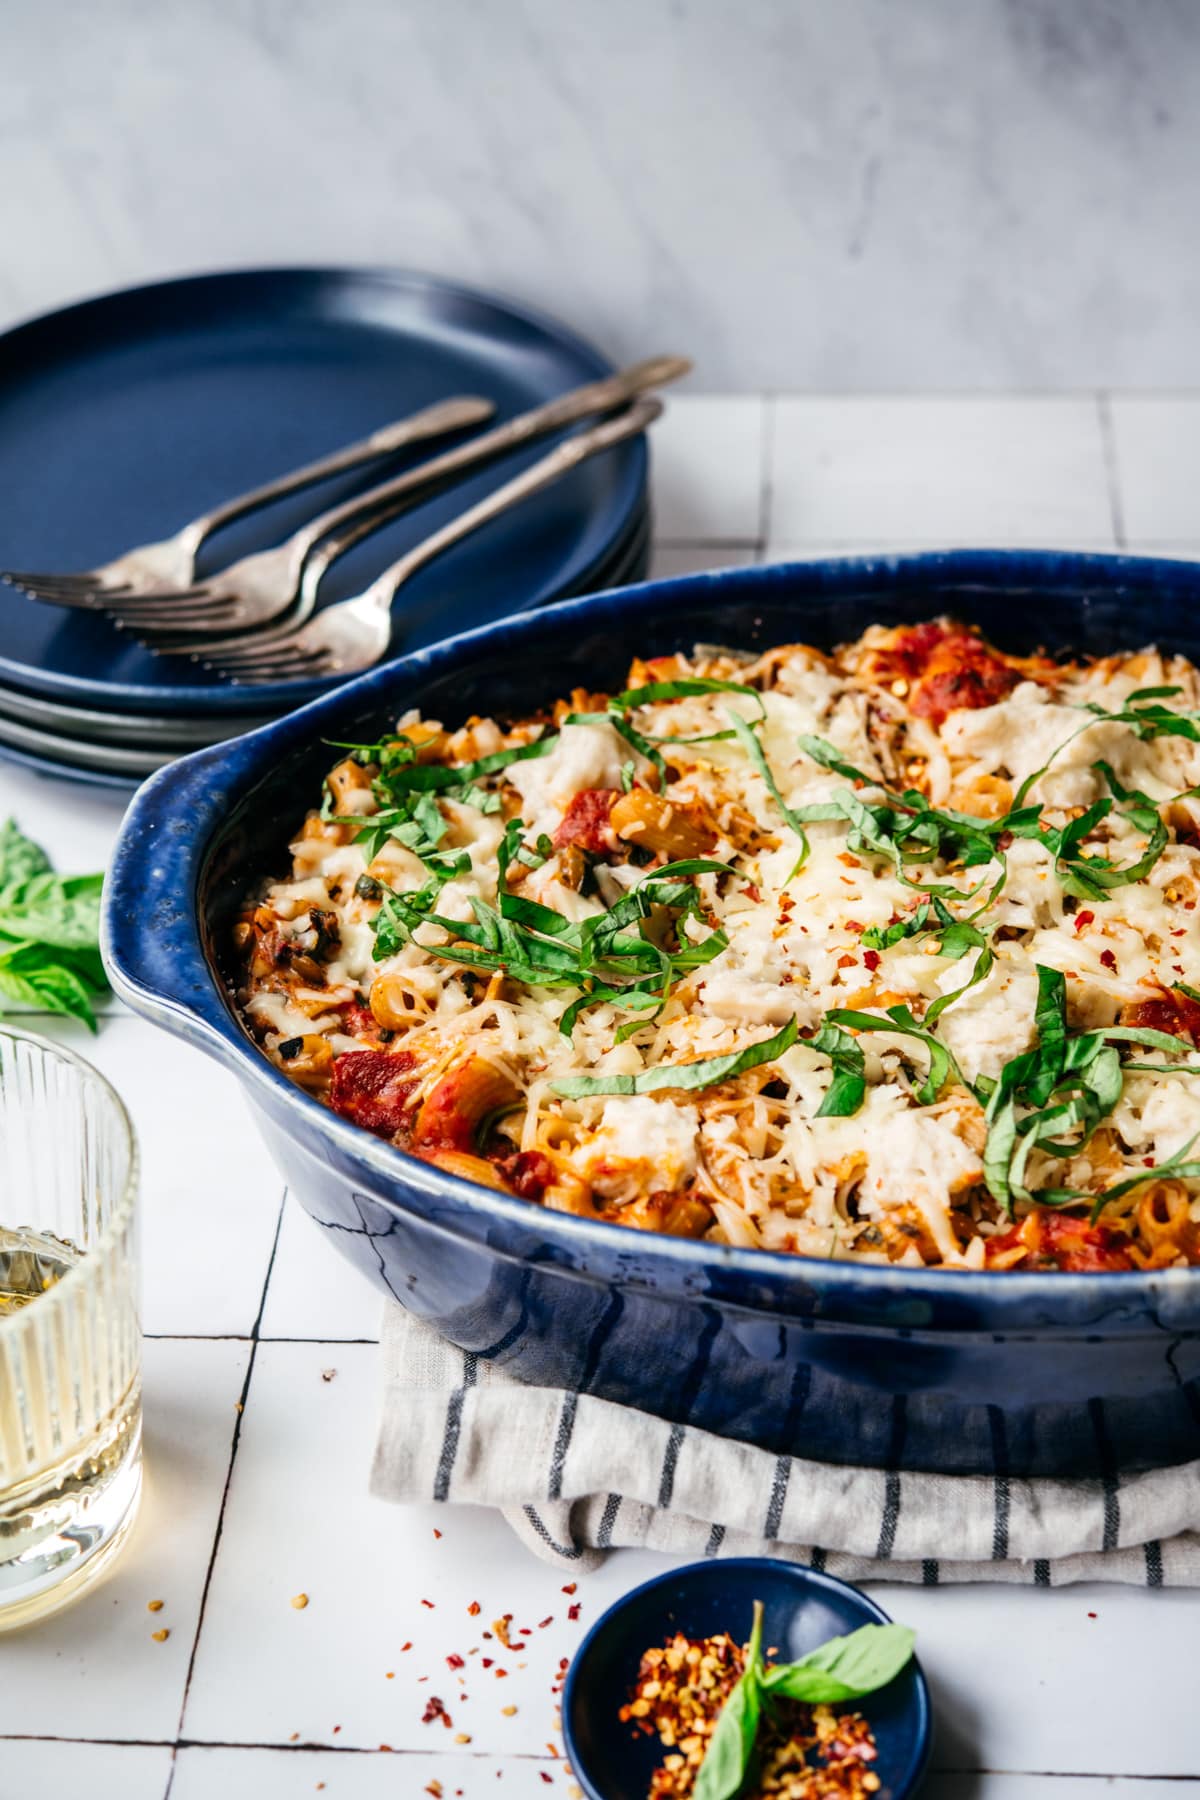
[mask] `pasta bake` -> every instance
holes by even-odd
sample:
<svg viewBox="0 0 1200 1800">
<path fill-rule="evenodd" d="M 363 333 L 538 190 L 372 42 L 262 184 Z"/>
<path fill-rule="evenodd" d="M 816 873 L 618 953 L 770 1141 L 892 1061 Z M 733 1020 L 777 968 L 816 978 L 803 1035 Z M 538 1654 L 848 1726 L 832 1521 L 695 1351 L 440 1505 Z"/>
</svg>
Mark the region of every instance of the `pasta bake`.
<svg viewBox="0 0 1200 1800">
<path fill-rule="evenodd" d="M 752 655 L 713 646 L 633 663 L 620 693 L 573 692 L 531 717 L 444 723 L 408 712 L 379 743 L 344 747 L 291 848 L 292 870 L 247 904 L 236 925 L 240 1013 L 271 1062 L 344 1118 L 445 1171 L 555 1210 L 715 1243 L 918 1268 L 1096 1271 L 1172 1268 L 1200 1261 L 1200 680 L 1191 662 L 1153 649 L 1082 662 L 1005 655 L 958 621 L 874 628 L 831 654 L 795 643 Z"/>
</svg>

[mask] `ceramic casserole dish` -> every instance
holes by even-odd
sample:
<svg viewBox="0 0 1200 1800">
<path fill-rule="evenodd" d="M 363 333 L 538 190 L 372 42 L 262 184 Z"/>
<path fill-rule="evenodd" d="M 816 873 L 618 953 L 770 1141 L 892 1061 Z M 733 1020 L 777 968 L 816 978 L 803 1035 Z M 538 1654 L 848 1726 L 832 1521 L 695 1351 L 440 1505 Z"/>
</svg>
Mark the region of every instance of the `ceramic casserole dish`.
<svg viewBox="0 0 1200 1800">
<path fill-rule="evenodd" d="M 562 1383 L 782 1452 L 847 1463 L 983 1474 L 1107 1475 L 1200 1455 L 1200 1270 L 1035 1274 L 869 1266 L 682 1240 L 559 1213 L 467 1183 L 362 1132 L 290 1083 L 253 1044 L 229 1000 L 231 923 L 249 890 L 287 865 L 287 846 L 331 761 L 330 742 L 372 742 L 410 705 L 453 724 L 473 713 L 519 715 L 573 686 L 621 685 L 632 654 L 660 655 L 704 641 L 752 649 L 797 640 L 824 646 L 855 638 L 870 624 L 899 625 L 950 613 L 975 623 L 1004 650 L 1103 654 L 1155 642 L 1200 661 L 1200 572 L 1183 563 L 1041 552 L 970 552 L 754 568 L 621 589 L 514 618 L 411 654 L 248 736 L 195 753 L 154 775 L 132 802 L 106 890 L 103 949 L 115 989 L 137 1011 L 217 1058 L 238 1080 L 289 1188 L 336 1245 L 389 1295 L 457 1344 L 532 1382 Z"/>
</svg>

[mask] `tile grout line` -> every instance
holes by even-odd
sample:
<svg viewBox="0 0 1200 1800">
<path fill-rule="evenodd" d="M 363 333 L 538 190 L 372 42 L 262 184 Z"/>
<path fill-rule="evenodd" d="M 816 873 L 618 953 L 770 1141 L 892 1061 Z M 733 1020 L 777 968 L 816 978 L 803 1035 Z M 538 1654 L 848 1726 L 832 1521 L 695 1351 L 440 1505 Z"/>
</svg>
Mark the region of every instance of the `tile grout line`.
<svg viewBox="0 0 1200 1800">
<path fill-rule="evenodd" d="M 1123 500 L 1120 478 L 1120 472 L 1110 394 L 1103 390 L 1096 393 L 1096 404 L 1101 440 L 1111 526 L 1116 549 L 1124 551 L 1127 547 Z"/>
<path fill-rule="evenodd" d="M 170 1800 L 177 1764 L 178 1747 L 184 1742 L 183 1727 L 206 1611 L 207 1603 L 221 1541 L 232 1478 L 241 1436 L 245 1407 L 253 1374 L 258 1345 L 258 1335 L 265 1309 L 272 1274 L 279 1244 L 287 1196 L 286 1187 L 280 1197 L 275 1228 L 257 1313 L 251 1329 L 249 1357 L 238 1403 L 226 1474 L 198 1611 L 197 1621 L 186 1672 L 167 1783 L 162 1800 Z"/>
</svg>

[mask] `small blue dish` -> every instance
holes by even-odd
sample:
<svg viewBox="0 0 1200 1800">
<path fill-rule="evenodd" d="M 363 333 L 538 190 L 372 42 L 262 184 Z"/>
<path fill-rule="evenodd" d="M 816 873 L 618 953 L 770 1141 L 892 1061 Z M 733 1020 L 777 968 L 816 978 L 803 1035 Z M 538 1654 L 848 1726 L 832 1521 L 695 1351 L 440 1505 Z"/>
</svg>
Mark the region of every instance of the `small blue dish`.
<svg viewBox="0 0 1200 1800">
<path fill-rule="evenodd" d="M 619 1712 L 634 1685 L 642 1653 L 680 1631 L 693 1638 L 727 1631 L 743 1642 L 749 1637 L 754 1601 L 764 1604 L 763 1646 L 770 1662 L 796 1661 L 822 1643 L 866 1625 L 892 1622 L 877 1604 L 854 1587 L 809 1567 L 763 1557 L 696 1562 L 656 1578 L 631 1591 L 606 1611 L 588 1633 L 571 1664 L 563 1695 L 562 1722 L 566 1758 L 588 1800 L 645 1800 L 653 1771 L 666 1753 L 658 1739 L 619 1722 Z M 926 1680 L 915 1657 L 890 1684 L 846 1709 L 862 1711 L 870 1723 L 878 1748 L 879 1800 L 905 1800 L 916 1793 L 927 1769 L 931 1740 L 931 1710 Z"/>
</svg>

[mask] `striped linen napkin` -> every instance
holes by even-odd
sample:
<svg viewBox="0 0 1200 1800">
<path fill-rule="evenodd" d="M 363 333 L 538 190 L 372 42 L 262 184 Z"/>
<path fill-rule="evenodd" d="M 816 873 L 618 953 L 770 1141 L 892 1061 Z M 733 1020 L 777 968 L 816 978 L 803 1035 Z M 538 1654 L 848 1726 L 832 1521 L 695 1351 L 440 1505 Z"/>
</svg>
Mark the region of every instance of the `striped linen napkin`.
<svg viewBox="0 0 1200 1800">
<path fill-rule="evenodd" d="M 546 1560 L 579 1569 L 593 1567 L 611 1549 L 633 1545 L 691 1557 L 766 1554 L 815 1565 L 848 1580 L 884 1579 L 922 1583 L 1000 1581 L 1046 1586 L 1093 1580 L 1160 1586 L 1200 1586 L 1200 1462 L 1105 1481 L 946 1476 L 835 1466 L 775 1454 L 581 1393 L 523 1385 L 487 1358 L 456 1349 L 398 1306 L 387 1306 L 382 1334 L 383 1402 L 370 1486 L 376 1495 L 399 1502 L 440 1501 L 497 1506 L 529 1548 Z"/>
</svg>

